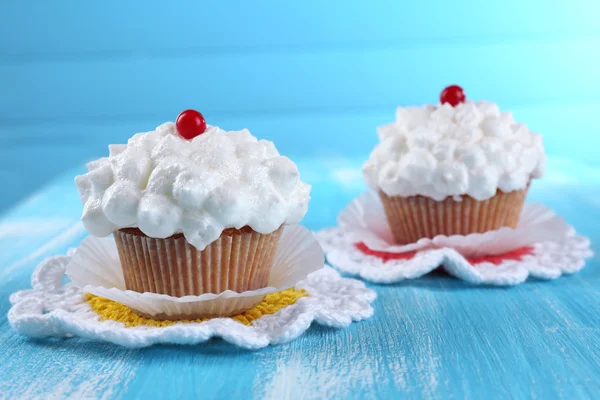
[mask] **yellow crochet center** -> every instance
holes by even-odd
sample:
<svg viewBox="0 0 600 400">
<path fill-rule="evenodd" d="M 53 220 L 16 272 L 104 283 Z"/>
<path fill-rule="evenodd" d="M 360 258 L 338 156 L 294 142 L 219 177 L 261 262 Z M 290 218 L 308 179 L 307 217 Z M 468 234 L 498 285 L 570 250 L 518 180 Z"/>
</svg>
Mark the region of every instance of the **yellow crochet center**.
<svg viewBox="0 0 600 400">
<path fill-rule="evenodd" d="M 142 317 L 126 306 L 108 299 L 89 294 L 86 294 L 87 301 L 95 312 L 100 315 L 102 321 L 111 320 L 124 323 L 126 327 L 146 326 L 159 327 L 164 327 L 173 325 L 176 323 L 197 323 L 207 321 L 211 318 L 203 318 L 192 320 L 168 321 L 170 320 L 158 320 Z M 268 294 L 261 303 L 242 313 L 229 317 L 236 321 L 249 326 L 255 320 L 265 315 L 273 314 L 282 309 L 293 304 L 300 298 L 309 296 L 304 290 L 296 290 L 294 288 L 275 293 Z"/>
</svg>

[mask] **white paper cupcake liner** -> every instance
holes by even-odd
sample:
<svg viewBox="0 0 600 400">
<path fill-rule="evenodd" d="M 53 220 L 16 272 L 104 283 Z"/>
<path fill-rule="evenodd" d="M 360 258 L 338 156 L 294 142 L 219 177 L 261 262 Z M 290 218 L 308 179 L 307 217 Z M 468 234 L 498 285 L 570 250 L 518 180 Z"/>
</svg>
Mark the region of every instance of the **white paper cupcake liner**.
<svg viewBox="0 0 600 400">
<path fill-rule="evenodd" d="M 66 273 L 76 286 L 81 288 L 85 292 L 121 303 L 145 316 L 160 319 L 180 319 L 232 315 L 248 309 L 262 301 L 267 294 L 290 288 L 313 272 L 323 267 L 324 257 L 321 247 L 310 231 L 298 225 L 284 227 L 271 271 L 268 287 L 239 293 L 229 290 L 216 294 L 209 293 L 196 296 L 175 297 L 163 294 L 149 293 L 140 293 L 126 289 L 123 273 L 116 246 L 112 237 L 105 238 L 87 237 L 82 243 L 67 265 Z"/>
<path fill-rule="evenodd" d="M 402 253 L 420 250 L 438 248 L 451 248 L 466 257 L 475 257 L 502 254 L 518 248 L 542 242 L 560 240 L 573 230 L 562 217 L 558 216 L 549 208 L 541 204 L 525 204 L 517 229 L 503 228 L 490 232 L 448 236 L 439 235 L 431 239 L 427 238 L 420 239 L 415 243 L 404 245 L 394 245 L 393 238 L 379 195 L 372 192 L 365 192 L 355 199 L 341 212 L 338 218 L 339 226 L 352 241 L 364 243 L 371 250 L 393 253 Z"/>
</svg>

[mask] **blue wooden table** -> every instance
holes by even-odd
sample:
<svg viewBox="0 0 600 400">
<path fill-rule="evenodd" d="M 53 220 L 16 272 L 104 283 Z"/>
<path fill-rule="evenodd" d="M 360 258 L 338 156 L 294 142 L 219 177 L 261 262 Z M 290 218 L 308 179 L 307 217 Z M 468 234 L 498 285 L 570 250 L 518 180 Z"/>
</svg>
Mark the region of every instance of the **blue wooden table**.
<svg viewBox="0 0 600 400">
<path fill-rule="evenodd" d="M 600 4 L 597 0 L 484 2 L 477 0 L 383 1 L 343 0 L 182 2 L 173 7 L 160 0 L 83 2 L 77 0 L 31 1 L 0 2 L 0 348 L 0 398 L 248 398 L 252 399 L 375 398 L 598 398 L 600 394 L 600 262 L 597 255 L 581 273 L 551 282 L 532 281 L 513 288 L 474 287 L 441 274 L 390 286 L 368 285 L 379 293 L 373 317 L 342 331 L 313 326 L 305 335 L 290 343 L 253 352 L 238 350 L 218 340 L 195 347 L 161 346 L 137 350 L 79 340 L 32 340 L 13 334 L 6 319 L 11 292 L 30 287 L 30 276 L 37 263 L 49 255 L 63 254 L 87 235 L 79 222 L 81 207 L 72 179 L 88 160 L 105 155 L 107 143 L 124 143 L 132 134 L 151 129 L 189 107 L 202 111 L 208 122 L 229 129 L 249 128 L 255 135 L 275 141 L 279 150 L 298 163 L 303 179 L 313 185 L 312 200 L 304 224 L 314 230 L 333 225 L 339 211 L 364 188 L 359 169 L 376 142 L 375 127 L 393 119 L 395 106 L 435 103 L 440 90 L 451 82 L 463 85 L 469 98 L 492 100 L 543 135 L 549 158 L 547 176 L 533 186 L 528 200 L 545 202 L 591 239 L 594 251 L 600 254 L 600 169 L 598 116 L 600 112 Z"/>
<path fill-rule="evenodd" d="M 135 350 L 77 339 L 55 340 L 31 340 L 12 333 L 5 316 L 9 307 L 7 296 L 14 290 L 28 288 L 31 271 L 44 256 L 64 253 L 86 235 L 78 220 L 81 207 L 71 178 L 79 169 L 67 172 L 4 216 L 0 225 L 0 344 L 0 398 L 157 398 L 253 398 L 257 399 L 370 398 L 480 398 L 486 396 L 501 398 L 593 398 L 600 394 L 600 262 L 596 256 L 581 273 L 551 282 L 534 281 L 512 288 L 476 287 L 441 274 L 389 286 L 368 285 L 378 292 L 374 317 L 342 331 L 315 326 L 294 342 L 253 352 L 239 350 L 219 340 L 192 347 L 164 346 Z M 571 161 L 550 159 L 547 179 L 532 187 L 531 201 L 544 201 L 593 240 L 593 250 L 600 253 L 600 170 Z M 313 230 L 334 224 L 336 212 L 362 189 L 358 160 L 323 161 L 310 158 L 297 160 L 304 177 L 314 185 L 312 204 L 304 223 Z"/>
</svg>

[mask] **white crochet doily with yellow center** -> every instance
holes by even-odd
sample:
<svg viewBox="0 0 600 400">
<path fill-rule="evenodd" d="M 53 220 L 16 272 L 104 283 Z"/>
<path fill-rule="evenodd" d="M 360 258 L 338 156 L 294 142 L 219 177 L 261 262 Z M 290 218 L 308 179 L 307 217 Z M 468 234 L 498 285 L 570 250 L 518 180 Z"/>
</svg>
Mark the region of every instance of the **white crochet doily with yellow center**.
<svg viewBox="0 0 600 400">
<path fill-rule="evenodd" d="M 342 278 L 336 271 L 327 267 L 318 270 L 296 285 L 296 289 L 304 289 L 309 295 L 271 315 L 265 315 L 253 321 L 249 327 L 229 318 L 216 318 L 200 323 L 179 323 L 165 327 L 139 326 L 126 328 L 123 323 L 110 320 L 103 321 L 86 300 L 85 294 L 70 282 L 64 283 L 65 270 L 71 255 L 49 257 L 37 267 L 32 276 L 32 289 L 14 293 L 10 298 L 12 305 L 8 315 L 9 321 L 14 330 L 21 334 L 35 338 L 52 337 L 79 337 L 112 343 L 132 348 L 149 346 L 161 343 L 186 344 L 191 345 L 204 342 L 213 337 L 218 337 L 242 348 L 255 349 L 292 340 L 303 334 L 313 322 L 326 326 L 341 328 L 347 327 L 353 322 L 371 317 L 373 313 L 372 303 L 376 297 L 375 292 L 365 287 L 364 283 L 353 279 Z"/>
</svg>

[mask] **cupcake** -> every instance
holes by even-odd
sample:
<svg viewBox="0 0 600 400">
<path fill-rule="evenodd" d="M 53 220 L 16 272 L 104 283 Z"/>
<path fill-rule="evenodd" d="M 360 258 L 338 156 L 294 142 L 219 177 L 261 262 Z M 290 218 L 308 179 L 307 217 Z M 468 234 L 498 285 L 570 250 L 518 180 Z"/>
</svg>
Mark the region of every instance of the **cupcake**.
<svg viewBox="0 0 600 400">
<path fill-rule="evenodd" d="M 139 292 L 150 292 L 179 297 L 232 290 L 238 293 L 266 287 L 281 233 L 285 225 L 298 223 L 305 215 L 310 197 L 310 186 L 300 181 L 297 166 L 288 158 L 280 155 L 272 142 L 258 139 L 247 130 L 227 131 L 214 126 L 207 126 L 201 114 L 193 110 L 187 110 L 179 115 L 176 123 L 168 122 L 149 132 L 135 134 L 125 145 L 109 145 L 109 156 L 87 163 L 88 172 L 75 178 L 83 206 L 82 223 L 92 235 L 102 237 L 113 234 L 118 250 L 127 289 Z"/>
<path fill-rule="evenodd" d="M 530 131 L 525 124 L 516 123 L 511 113 L 501 112 L 496 104 L 484 101 L 474 102 L 465 99 L 462 89 L 457 86 L 450 86 L 441 93 L 441 104 L 397 109 L 395 122 L 383 126 L 378 129 L 380 141 L 363 167 L 363 176 L 368 186 L 379 194 L 395 240 L 399 244 L 413 243 L 422 238 L 432 238 L 438 235 L 466 235 L 494 230 L 504 227 L 516 228 L 531 180 L 542 177 L 545 165 L 545 156 L 541 136 Z"/>
</svg>

